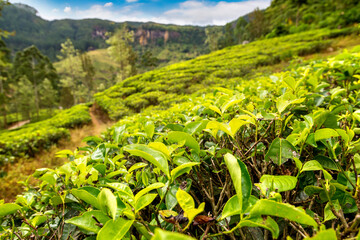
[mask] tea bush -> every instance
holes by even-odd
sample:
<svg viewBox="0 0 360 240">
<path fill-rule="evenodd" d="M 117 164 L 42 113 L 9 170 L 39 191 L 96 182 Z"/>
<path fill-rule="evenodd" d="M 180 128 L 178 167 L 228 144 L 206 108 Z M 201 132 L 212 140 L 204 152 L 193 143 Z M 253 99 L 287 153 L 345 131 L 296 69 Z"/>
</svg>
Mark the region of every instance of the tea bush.
<svg viewBox="0 0 360 240">
<path fill-rule="evenodd" d="M 304 238 L 321 239 L 354 239 L 359 236 L 359 197 L 360 145 L 359 132 L 360 110 L 359 106 L 360 90 L 360 46 L 353 52 L 345 52 L 327 60 L 311 62 L 288 71 L 242 81 L 231 89 L 216 87 L 212 93 L 195 96 L 166 110 L 149 108 L 143 112 L 120 120 L 103 138 L 89 137 L 83 139 L 88 145 L 74 152 L 65 150 L 58 153 L 58 157 L 67 157 L 70 161 L 56 169 L 39 169 L 32 175 L 41 182 L 35 188 L 27 184 L 27 191 L 17 197 L 14 203 L 0 203 L 0 239 L 182 239 L 300 239 Z"/>
<path fill-rule="evenodd" d="M 326 48 L 331 44 L 332 38 L 351 34 L 359 30 L 355 28 L 345 28 L 347 29 L 334 30 L 322 29 L 281 37 L 256 41 L 246 45 L 240 45 L 226 48 L 194 59 L 189 61 L 179 63 L 131 77 L 104 91 L 95 95 L 95 100 L 98 105 L 106 111 L 112 119 L 119 119 L 124 116 L 130 115 L 135 112 L 139 112 L 152 105 L 158 105 L 163 108 L 167 108 L 173 103 L 179 102 L 182 96 L 193 93 L 201 89 L 206 88 L 210 80 L 212 85 L 223 86 L 230 86 L 240 78 L 246 76 L 260 66 L 273 65 L 282 61 L 290 59 L 296 56 L 314 53 Z M 156 92 L 159 91 L 163 92 L 169 97 L 152 102 L 145 95 L 149 92 Z"/>
<path fill-rule="evenodd" d="M 89 112 L 89 107 L 85 105 L 78 105 L 66 110 L 61 111 L 56 115 L 49 119 L 42 121 L 25 125 L 19 129 L 9 130 L 4 130 L 0 132 L 0 164 L 13 161 L 17 157 L 34 156 L 35 153 L 44 148 L 46 149 L 63 138 L 69 137 L 70 135 L 68 128 L 73 128 L 90 122 L 91 118 Z"/>
</svg>

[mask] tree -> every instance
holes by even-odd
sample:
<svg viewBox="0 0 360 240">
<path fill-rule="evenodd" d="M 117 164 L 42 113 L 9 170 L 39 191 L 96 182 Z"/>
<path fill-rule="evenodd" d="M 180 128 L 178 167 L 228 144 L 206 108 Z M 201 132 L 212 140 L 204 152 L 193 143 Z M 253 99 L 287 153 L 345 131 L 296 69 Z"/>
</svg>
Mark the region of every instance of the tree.
<svg viewBox="0 0 360 240">
<path fill-rule="evenodd" d="M 35 46 L 31 46 L 16 54 L 14 62 L 14 77 L 17 82 L 21 79 L 25 77 L 31 83 L 33 91 L 34 99 L 34 104 L 38 118 L 39 116 L 39 110 L 40 106 L 39 102 L 40 98 L 39 91 L 41 85 L 45 78 L 49 79 L 53 87 L 56 88 L 58 76 L 55 69 L 52 64 L 48 57 L 44 56 L 40 52 Z"/>
<path fill-rule="evenodd" d="M 62 64 L 59 68 L 59 73 L 62 75 L 60 80 L 62 88 L 68 88 L 71 92 L 73 99 L 74 104 L 78 104 L 80 102 L 80 98 L 79 93 L 83 94 L 82 93 L 86 91 L 83 82 L 85 78 L 87 73 L 83 70 L 83 66 L 79 51 L 75 49 L 74 45 L 70 39 L 67 39 L 66 42 L 61 44 L 61 55 L 57 56 L 59 60 L 62 60 Z"/>
<path fill-rule="evenodd" d="M 140 62 L 142 66 L 147 67 L 156 67 L 158 64 L 159 59 L 153 56 L 152 52 L 149 50 L 147 50 L 141 57 L 141 58 Z"/>
<path fill-rule="evenodd" d="M 205 41 L 205 45 L 206 43 L 209 47 L 210 51 L 215 51 L 219 49 L 219 39 L 221 38 L 222 34 L 221 28 L 215 27 L 209 27 L 205 29 L 205 32 L 207 37 Z"/>
<path fill-rule="evenodd" d="M 92 92 L 94 83 L 95 69 L 93 65 L 92 61 L 90 57 L 87 53 L 83 53 L 79 55 L 81 62 L 83 71 L 85 72 L 85 75 L 83 79 L 83 83 L 87 89 L 88 91 L 87 101 L 90 101 L 91 95 L 92 97 Z"/>
<path fill-rule="evenodd" d="M 11 67 L 10 58 L 10 51 L 6 46 L 4 41 L 0 39 L 0 110 L 1 114 L 3 117 L 3 127 L 6 128 L 7 126 L 7 117 L 9 97 L 10 88 L 9 85 L 10 81 L 10 77 L 9 72 Z"/>
<path fill-rule="evenodd" d="M 258 8 L 257 7 L 254 11 L 249 14 L 249 24 L 247 25 L 247 29 L 249 32 L 252 39 L 256 39 L 259 38 L 267 33 L 267 25 L 265 15 L 263 11 Z"/>
<path fill-rule="evenodd" d="M 127 78 L 136 74 L 136 65 L 135 67 L 136 59 L 136 55 L 133 50 L 131 44 L 134 40 L 134 35 L 133 31 L 128 31 L 126 24 L 124 24 L 121 29 L 116 30 L 114 34 L 106 41 L 110 45 L 108 48 L 108 52 L 111 58 L 115 61 L 118 66 L 119 71 L 117 75 L 118 82 Z"/>
<path fill-rule="evenodd" d="M 41 106 L 42 108 L 46 108 L 50 110 L 50 113 L 52 113 L 52 109 L 55 105 L 56 107 L 57 99 L 57 92 L 53 87 L 50 81 L 46 78 L 43 82 L 43 83 L 40 90 L 41 102 Z"/>
<path fill-rule="evenodd" d="M 16 107 L 16 110 L 22 114 L 24 120 L 25 119 L 31 119 L 31 115 L 32 109 L 33 109 L 37 106 L 35 106 L 36 102 L 34 102 L 35 95 L 34 92 L 33 88 L 32 83 L 25 74 L 18 79 L 17 83 L 11 86 L 11 87 L 14 91 L 14 96 L 13 101 Z M 37 117 L 39 118 L 38 111 L 37 113 Z"/>
</svg>

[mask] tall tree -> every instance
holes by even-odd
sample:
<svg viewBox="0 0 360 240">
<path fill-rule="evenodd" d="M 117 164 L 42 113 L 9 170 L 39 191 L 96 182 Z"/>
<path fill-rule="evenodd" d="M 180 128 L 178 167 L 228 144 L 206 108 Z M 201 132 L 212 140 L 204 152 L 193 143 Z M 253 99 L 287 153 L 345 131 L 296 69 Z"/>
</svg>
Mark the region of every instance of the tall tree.
<svg viewBox="0 0 360 240">
<path fill-rule="evenodd" d="M 0 39 L 0 112 L 3 118 L 3 127 L 6 128 L 7 126 L 7 119 L 8 105 L 10 93 L 10 79 L 9 72 L 11 67 L 10 58 L 10 51 L 6 46 L 4 41 Z"/>
<path fill-rule="evenodd" d="M 217 27 L 209 27 L 205 29 L 205 32 L 207 37 L 205 41 L 205 45 L 206 43 L 209 47 L 210 51 L 215 51 L 219 49 L 219 39 L 220 39 L 222 35 L 222 31 L 221 28 Z"/>
<path fill-rule="evenodd" d="M 133 50 L 131 44 L 134 40 L 134 35 L 133 31 L 128 31 L 126 24 L 124 24 L 121 29 L 116 30 L 114 34 L 110 36 L 110 38 L 106 41 L 109 45 L 108 50 L 109 54 L 113 60 L 117 63 L 119 70 L 117 77 L 118 81 L 121 81 L 127 78 L 136 74 L 136 65 L 135 67 L 136 59 L 136 55 Z"/>
<path fill-rule="evenodd" d="M 62 64 L 59 69 L 59 73 L 61 76 L 60 80 L 62 88 L 68 88 L 71 92 L 73 99 L 74 104 L 78 104 L 81 100 L 79 94 L 86 91 L 85 87 L 83 83 L 86 73 L 83 69 L 82 64 L 81 58 L 79 56 L 80 54 L 78 50 L 76 50 L 71 40 L 67 39 L 64 43 L 61 44 L 61 55 L 58 56 L 59 60 L 62 60 Z M 69 96 L 60 96 L 66 98 Z"/>
<path fill-rule="evenodd" d="M 252 39 L 256 39 L 259 38 L 267 33 L 267 24 L 264 12 L 258 8 L 257 7 L 254 11 L 249 14 L 249 24 L 247 25 L 247 29 L 250 33 Z"/>
<path fill-rule="evenodd" d="M 87 89 L 88 90 L 87 97 L 87 101 L 90 101 L 91 97 L 93 92 L 92 92 L 94 87 L 94 83 L 95 69 L 91 59 L 89 55 L 86 52 L 79 55 L 81 62 L 83 71 L 85 72 L 85 75 L 83 79 L 83 83 Z"/>
<path fill-rule="evenodd" d="M 34 104 L 36 109 L 37 117 L 39 117 L 39 111 L 40 105 L 39 101 L 40 99 L 39 90 L 41 85 L 45 78 L 49 79 L 53 86 L 56 86 L 58 76 L 55 69 L 52 64 L 48 57 L 44 56 L 40 52 L 35 46 L 31 46 L 16 54 L 14 62 L 14 76 L 17 81 L 25 76 L 27 80 L 31 82 L 34 95 Z"/>
</svg>

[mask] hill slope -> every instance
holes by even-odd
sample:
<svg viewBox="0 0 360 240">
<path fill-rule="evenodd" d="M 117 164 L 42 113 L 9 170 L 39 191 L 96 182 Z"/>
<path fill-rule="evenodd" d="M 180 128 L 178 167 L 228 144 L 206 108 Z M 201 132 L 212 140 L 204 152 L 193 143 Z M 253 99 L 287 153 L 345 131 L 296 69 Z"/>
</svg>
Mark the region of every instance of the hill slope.
<svg viewBox="0 0 360 240">
<path fill-rule="evenodd" d="M 114 32 L 115 29 L 120 28 L 123 23 L 117 23 L 109 21 L 97 19 L 71 20 L 70 19 L 49 21 L 42 19 L 36 15 L 36 10 L 26 5 L 20 4 L 9 5 L 4 7 L 0 21 L 0 25 L 4 30 L 15 31 L 16 35 L 5 40 L 9 48 L 15 52 L 23 49 L 31 45 L 37 46 L 43 54 L 47 55 L 52 60 L 56 60 L 56 56 L 60 49 L 60 44 L 66 41 L 67 37 L 71 39 L 77 49 L 84 51 L 106 47 L 105 38 L 105 32 Z M 189 59 L 189 51 L 196 55 L 200 55 L 208 51 L 204 44 L 205 40 L 205 28 L 193 26 L 181 26 L 150 23 L 127 22 L 128 27 L 135 32 L 135 42 L 134 47 L 139 56 L 147 50 L 151 50 L 155 56 L 162 57 L 161 53 L 164 48 L 170 51 L 163 56 L 163 61 L 167 62 L 174 58 Z"/>
<path fill-rule="evenodd" d="M 162 107 L 168 107 L 173 103 L 182 101 L 187 95 L 211 86 L 230 86 L 248 74 L 256 72 L 256 68 L 260 66 L 272 65 L 297 56 L 318 52 L 329 47 L 333 39 L 340 36 L 351 34 L 359 29 L 348 28 L 350 29 L 332 30 L 323 29 L 282 37 L 257 41 L 248 44 L 231 47 L 202 56 L 195 59 L 151 71 L 129 78 L 122 82 L 102 92 L 95 95 L 95 100 L 99 106 L 108 112 L 111 118 L 117 119 L 123 116 L 138 112 L 147 107 L 153 105 L 159 105 Z"/>
</svg>

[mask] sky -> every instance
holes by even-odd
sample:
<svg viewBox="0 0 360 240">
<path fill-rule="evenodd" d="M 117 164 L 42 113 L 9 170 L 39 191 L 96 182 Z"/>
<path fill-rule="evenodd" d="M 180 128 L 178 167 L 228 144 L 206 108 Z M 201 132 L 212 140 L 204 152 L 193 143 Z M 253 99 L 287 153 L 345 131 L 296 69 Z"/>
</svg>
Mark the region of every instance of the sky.
<svg viewBox="0 0 360 240">
<path fill-rule="evenodd" d="M 33 7 L 38 10 L 38 15 L 43 18 L 49 20 L 69 18 L 72 19 L 97 18 L 109 20 L 117 22 L 130 21 L 146 22 L 150 21 L 159 23 L 183 25 L 197 25 L 201 26 L 212 25 L 223 25 L 238 18 L 252 11 L 256 8 L 264 9 L 270 5 L 271 0 L 237 0 L 239 1 L 224 0 L 220 1 L 216 0 L 174 0 L 170 1 L 160 0 L 79 0 L 70 0 L 64 1 L 54 0 L 17 0 L 9 2 L 13 3 L 18 2 L 26 4 Z"/>
</svg>

